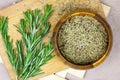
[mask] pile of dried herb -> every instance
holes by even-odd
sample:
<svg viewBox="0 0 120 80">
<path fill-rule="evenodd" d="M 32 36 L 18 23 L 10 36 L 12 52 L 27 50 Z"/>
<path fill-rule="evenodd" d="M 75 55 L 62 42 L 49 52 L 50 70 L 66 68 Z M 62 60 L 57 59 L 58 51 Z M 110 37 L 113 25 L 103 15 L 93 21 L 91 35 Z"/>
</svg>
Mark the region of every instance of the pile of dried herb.
<svg viewBox="0 0 120 80">
<path fill-rule="evenodd" d="M 96 61 L 101 58 L 104 54 L 107 48 L 107 44 L 108 40 L 107 34 L 105 30 L 105 29 L 102 24 L 95 19 L 88 15 L 84 15 L 86 16 L 75 16 L 65 22 L 61 27 L 58 34 L 58 45 L 61 52 L 64 57 L 69 61 L 76 64 L 87 64 L 92 63 Z"/>
<path fill-rule="evenodd" d="M 90 2 L 90 0 L 81 1 L 79 0 L 67 0 L 69 1 L 66 0 L 65 3 L 60 3 L 58 6 L 58 10 L 57 8 L 58 15 L 61 15 L 69 13 L 73 11 L 79 10 L 83 9 L 88 10 L 88 9 L 91 10 L 91 7 L 89 6 Z M 83 3 L 84 2 L 86 3 Z"/>
<path fill-rule="evenodd" d="M 20 25 L 18 26 L 17 27 L 18 32 L 21 34 L 22 38 L 21 40 L 17 40 L 16 43 L 16 49 L 13 45 L 13 40 L 11 40 L 9 35 L 8 34 L 8 18 L 4 17 L 1 17 L 0 20 L 0 30 L 4 43 L 6 50 L 6 52 L 8 55 L 9 60 L 18 76 L 17 77 L 18 80 L 28 80 L 28 78 L 35 76 L 39 74 L 43 73 L 41 69 L 40 68 L 48 61 L 52 58 L 52 56 L 51 54 L 53 50 L 53 46 L 51 42 L 51 41 L 47 43 L 43 43 L 43 39 L 48 32 L 51 26 L 49 22 L 47 21 L 50 16 L 52 12 L 52 6 L 50 5 L 46 5 L 45 7 L 44 14 L 42 14 L 41 10 L 37 9 L 33 10 L 28 10 L 25 12 L 24 13 L 24 19 L 21 19 L 20 21 Z"/>
</svg>

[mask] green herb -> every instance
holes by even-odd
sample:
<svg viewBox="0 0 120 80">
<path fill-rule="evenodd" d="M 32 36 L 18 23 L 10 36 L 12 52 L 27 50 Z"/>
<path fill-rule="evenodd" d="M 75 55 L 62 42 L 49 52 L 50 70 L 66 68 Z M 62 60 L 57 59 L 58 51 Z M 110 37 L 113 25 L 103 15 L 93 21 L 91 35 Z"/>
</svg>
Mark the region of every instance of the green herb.
<svg viewBox="0 0 120 80">
<path fill-rule="evenodd" d="M 60 50 L 65 58 L 69 61 L 76 64 L 87 64 L 92 63 L 96 61 L 101 58 L 104 54 L 107 48 L 108 39 L 106 31 L 103 25 L 98 21 L 92 17 L 88 15 L 84 15 L 86 16 L 75 16 L 65 22 L 61 27 L 59 31 L 58 41 L 58 45 L 60 49 Z"/>
<path fill-rule="evenodd" d="M 43 43 L 42 41 L 45 36 L 48 32 L 51 26 L 49 22 L 47 21 L 50 16 L 52 12 L 52 6 L 50 5 L 46 5 L 44 12 L 44 16 L 41 12 L 42 11 L 38 9 L 32 10 L 28 10 L 25 12 L 24 13 L 24 19 L 22 19 L 20 20 L 20 24 L 19 26 L 15 26 L 17 27 L 17 31 L 21 34 L 22 38 L 21 40 L 17 40 L 16 43 L 16 48 L 13 48 L 13 40 L 10 40 L 10 36 L 8 34 L 8 18 L 2 17 L 0 19 L 0 30 L 6 49 L 6 51 L 8 55 L 9 60 L 12 65 L 18 76 L 17 78 L 23 80 L 27 80 L 29 78 L 37 75 L 43 73 L 41 69 L 39 68 L 43 65 L 53 57 L 51 54 L 53 50 L 53 46 L 51 42 L 51 41 L 48 43 Z"/>
</svg>

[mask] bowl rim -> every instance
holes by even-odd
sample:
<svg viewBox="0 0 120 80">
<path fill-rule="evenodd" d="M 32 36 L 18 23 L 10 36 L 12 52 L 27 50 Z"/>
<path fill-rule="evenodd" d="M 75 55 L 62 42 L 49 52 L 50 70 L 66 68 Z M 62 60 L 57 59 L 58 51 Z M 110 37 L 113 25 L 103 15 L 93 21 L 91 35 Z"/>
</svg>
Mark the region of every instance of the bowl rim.
<svg viewBox="0 0 120 80">
<path fill-rule="evenodd" d="M 103 62 L 107 57 L 110 53 L 110 51 L 112 47 L 112 40 L 113 42 L 112 32 L 110 27 L 106 20 L 96 13 L 92 11 L 88 10 L 76 10 L 78 11 L 73 11 L 62 16 L 57 23 L 54 29 L 53 38 L 53 43 L 56 54 L 57 52 L 57 56 L 59 56 L 64 63 L 69 66 L 73 68 L 80 69 L 84 69 L 84 70 L 96 67 L 97 66 Z M 76 15 L 88 15 L 98 20 L 104 27 L 107 33 L 108 37 L 108 44 L 107 49 L 104 55 L 98 60 L 92 63 L 83 65 L 77 65 L 68 61 L 68 60 L 63 57 L 58 47 L 57 36 L 58 38 L 58 32 L 63 23 L 68 19 L 74 16 L 78 16 Z"/>
</svg>

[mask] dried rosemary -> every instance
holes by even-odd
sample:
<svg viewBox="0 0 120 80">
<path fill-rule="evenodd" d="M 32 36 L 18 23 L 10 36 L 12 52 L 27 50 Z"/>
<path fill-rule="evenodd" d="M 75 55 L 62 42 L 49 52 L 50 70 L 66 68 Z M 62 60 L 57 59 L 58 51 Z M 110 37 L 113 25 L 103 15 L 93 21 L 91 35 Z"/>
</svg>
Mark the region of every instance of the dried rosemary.
<svg viewBox="0 0 120 80">
<path fill-rule="evenodd" d="M 51 54 L 53 50 L 53 46 L 51 42 L 51 41 L 47 43 L 46 44 L 42 42 L 42 41 L 44 37 L 48 32 L 51 26 L 49 22 L 47 21 L 50 16 L 52 12 L 52 7 L 51 5 L 47 5 L 45 6 L 44 15 L 40 12 L 42 11 L 38 9 L 32 10 L 28 10 L 25 12 L 24 13 L 24 19 L 22 19 L 20 20 L 20 24 L 17 28 L 18 32 L 21 34 L 22 38 L 21 40 L 17 40 L 16 44 L 16 48 L 13 47 L 13 42 L 14 41 L 10 40 L 10 36 L 8 34 L 8 18 L 2 17 L 0 19 L 0 30 L 6 49 L 6 51 L 8 55 L 9 60 L 12 65 L 18 76 L 17 78 L 21 80 L 27 80 L 29 78 L 37 75 L 43 73 L 41 69 L 39 68 L 52 58 L 52 56 Z"/>
<path fill-rule="evenodd" d="M 71 18 L 72 19 L 66 21 L 61 27 L 58 34 L 58 45 L 61 52 L 64 57 L 71 62 L 77 64 L 88 64 L 94 62 L 103 56 L 105 52 L 107 47 L 107 43 L 108 39 L 107 34 L 105 30 L 105 29 L 102 24 L 95 19 L 88 15 L 84 15 L 86 16 L 75 16 Z"/>
<path fill-rule="evenodd" d="M 83 0 L 85 1 L 77 0 L 68 0 L 67 2 L 67 0 L 63 3 L 58 4 L 58 8 L 57 9 L 58 15 L 61 15 L 69 13 L 73 11 L 84 9 L 86 10 L 90 9 L 88 10 L 92 10 L 90 6 L 89 7 L 90 1 L 91 0 Z"/>
</svg>

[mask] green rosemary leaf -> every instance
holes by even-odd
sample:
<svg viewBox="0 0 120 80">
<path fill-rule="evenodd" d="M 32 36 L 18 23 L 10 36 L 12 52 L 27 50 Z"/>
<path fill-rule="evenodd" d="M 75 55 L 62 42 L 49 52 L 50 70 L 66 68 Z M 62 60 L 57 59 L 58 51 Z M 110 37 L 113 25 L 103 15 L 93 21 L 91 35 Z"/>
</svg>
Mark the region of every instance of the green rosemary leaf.
<svg viewBox="0 0 120 80">
<path fill-rule="evenodd" d="M 41 16 L 41 11 L 38 9 L 37 9 L 33 12 L 34 15 L 35 23 L 36 25 L 39 20 Z M 36 15 L 38 16 L 35 16 Z"/>
<path fill-rule="evenodd" d="M 48 61 L 54 57 L 50 55 L 48 56 L 47 56 L 45 61 L 47 62 Z"/>
<path fill-rule="evenodd" d="M 44 23 L 44 27 L 45 29 L 44 30 L 41 34 L 42 37 L 44 37 L 47 33 L 50 28 L 51 24 L 50 26 L 50 23 Z"/>
<path fill-rule="evenodd" d="M 50 5 L 46 5 L 44 10 L 44 14 L 41 13 L 41 10 L 37 9 L 33 10 L 28 10 L 25 12 L 24 13 L 24 18 L 20 20 L 20 25 L 18 26 L 14 26 L 16 27 L 18 32 L 21 34 L 22 38 L 21 40 L 17 40 L 16 43 L 16 47 L 14 50 L 13 46 L 13 42 L 14 41 L 10 40 L 10 36 L 8 34 L 8 19 L 3 17 L 0 18 L 0 30 L 6 49 L 6 51 L 8 55 L 8 57 L 18 76 L 17 78 L 23 80 L 27 80 L 29 78 L 37 75 L 43 73 L 41 69 L 39 68 L 43 65 L 53 57 L 51 54 L 53 50 L 53 46 L 51 42 L 51 41 L 46 44 L 42 42 L 42 41 L 44 37 L 48 32 L 51 26 L 49 22 L 48 23 L 48 19 L 52 12 L 52 6 Z"/>
<path fill-rule="evenodd" d="M 17 54 L 15 54 L 19 56 L 17 56 L 19 63 L 19 70 L 22 70 L 23 68 L 24 63 L 22 62 L 24 62 L 24 58 L 22 45 L 22 41 L 18 41 L 16 42 L 17 50 Z"/>
<path fill-rule="evenodd" d="M 10 42 L 10 38 L 8 34 L 8 18 L 4 17 L 1 17 L 0 20 L 0 31 L 5 44 L 7 55 L 8 53 L 8 57 L 10 61 L 10 62 L 14 67 L 14 69 L 16 69 L 15 66 L 15 58 L 13 56 L 15 55 L 13 47 L 13 41 L 11 40 Z"/>
<path fill-rule="evenodd" d="M 47 19 L 48 19 L 52 12 L 52 5 L 46 5 L 45 9 L 44 10 L 45 13 L 44 16 L 41 17 L 40 22 L 41 22 L 39 26 L 39 30 L 41 27 L 44 23 L 44 21 L 45 23 Z"/>
<path fill-rule="evenodd" d="M 30 77 L 33 77 L 37 75 L 39 75 L 45 73 L 41 71 L 43 70 L 36 70 L 38 69 L 34 70 L 31 74 Z"/>
</svg>

